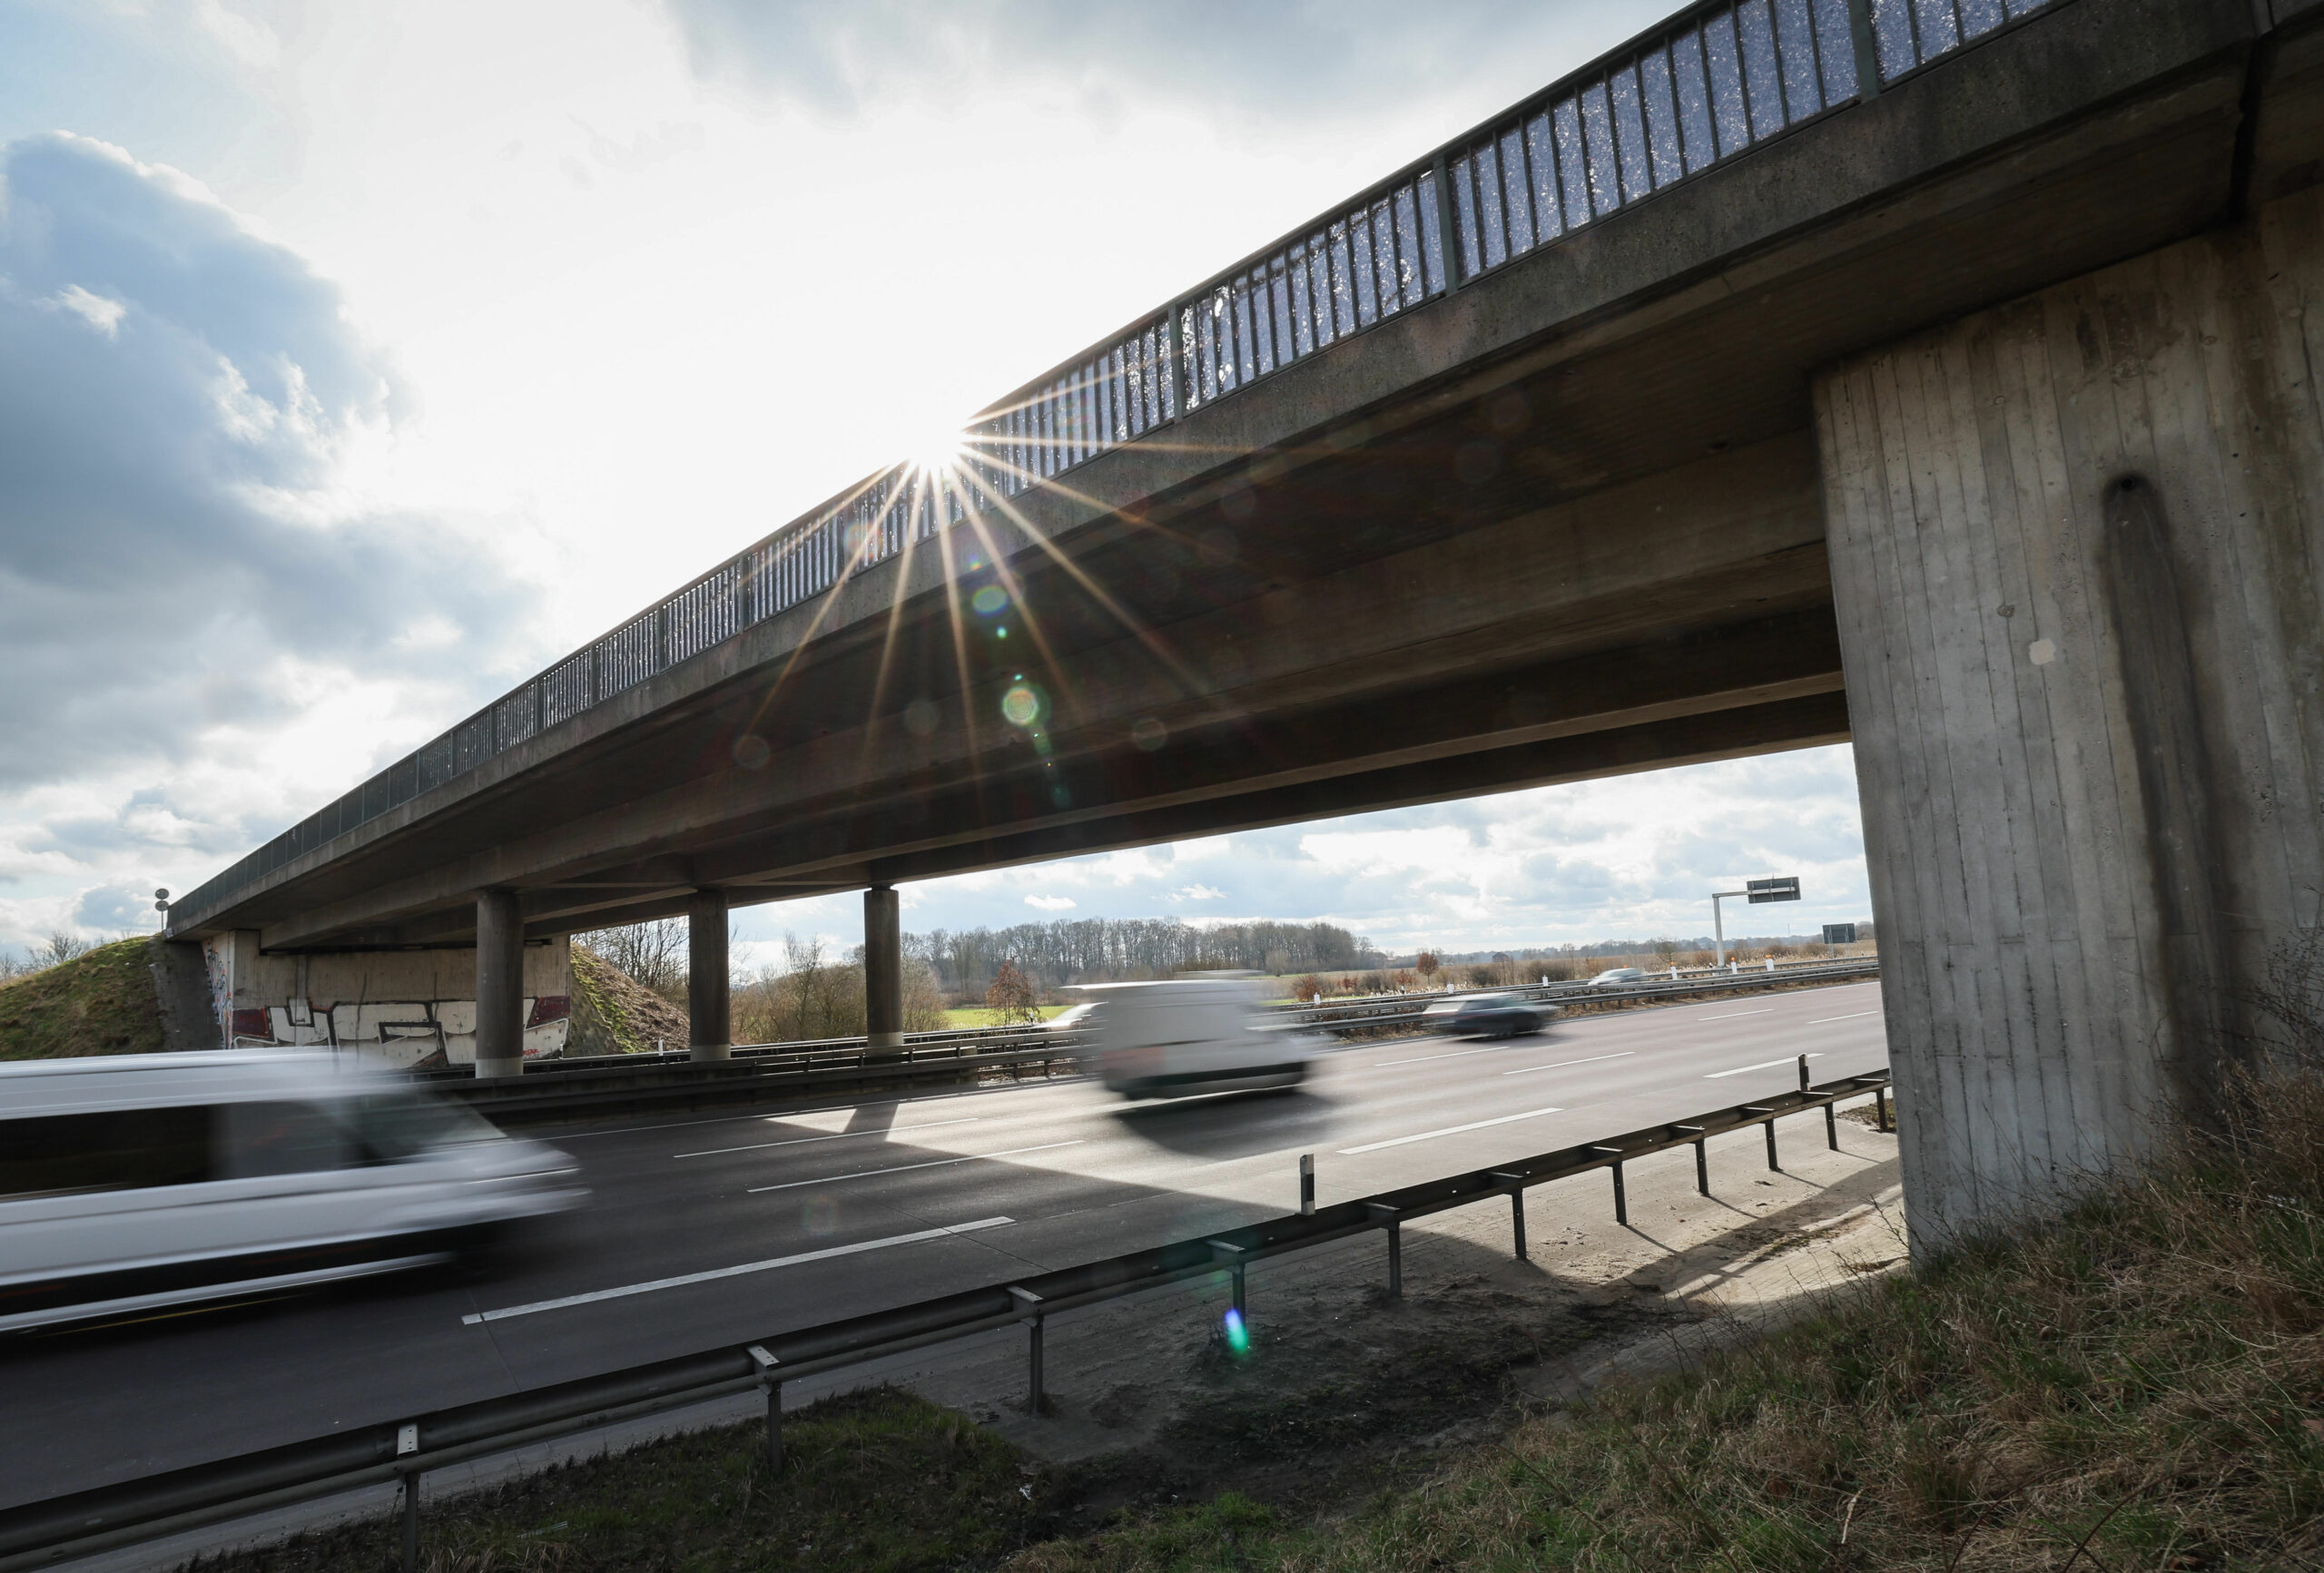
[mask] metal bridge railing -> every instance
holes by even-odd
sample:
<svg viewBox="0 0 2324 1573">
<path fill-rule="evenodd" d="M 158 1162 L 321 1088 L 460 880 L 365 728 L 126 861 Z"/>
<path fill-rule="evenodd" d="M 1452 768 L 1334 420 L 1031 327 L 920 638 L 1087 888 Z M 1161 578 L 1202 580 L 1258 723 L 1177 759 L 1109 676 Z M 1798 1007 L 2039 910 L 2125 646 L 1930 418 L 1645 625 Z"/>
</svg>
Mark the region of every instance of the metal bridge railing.
<svg viewBox="0 0 2324 1573">
<path fill-rule="evenodd" d="M 898 465 L 873 475 L 576 653 L 223 870 L 176 903 L 195 916 L 340 836 L 758 623 L 827 592 L 849 575 L 1085 463 L 1740 155 L 2061 0 L 1720 0 L 1694 5 L 1017 390 L 969 425 L 965 457 L 951 474 Z"/>
</svg>

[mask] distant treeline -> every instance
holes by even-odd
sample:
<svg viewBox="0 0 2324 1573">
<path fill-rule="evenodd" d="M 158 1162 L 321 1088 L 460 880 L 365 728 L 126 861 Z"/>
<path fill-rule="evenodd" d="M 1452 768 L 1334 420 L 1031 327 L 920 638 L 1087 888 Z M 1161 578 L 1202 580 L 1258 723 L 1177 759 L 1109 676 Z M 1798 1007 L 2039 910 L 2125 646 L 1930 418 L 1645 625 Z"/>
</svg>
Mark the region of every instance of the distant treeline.
<svg viewBox="0 0 2324 1573">
<path fill-rule="evenodd" d="M 1334 924 L 1258 922 L 1194 926 L 1174 919 L 1088 919 L 905 935 L 906 953 L 930 965 L 948 994 L 980 993 L 1008 959 L 1039 987 L 1163 978 L 1192 969 L 1247 969 L 1283 974 L 1369 969 L 1386 959 L 1370 941 Z"/>
</svg>

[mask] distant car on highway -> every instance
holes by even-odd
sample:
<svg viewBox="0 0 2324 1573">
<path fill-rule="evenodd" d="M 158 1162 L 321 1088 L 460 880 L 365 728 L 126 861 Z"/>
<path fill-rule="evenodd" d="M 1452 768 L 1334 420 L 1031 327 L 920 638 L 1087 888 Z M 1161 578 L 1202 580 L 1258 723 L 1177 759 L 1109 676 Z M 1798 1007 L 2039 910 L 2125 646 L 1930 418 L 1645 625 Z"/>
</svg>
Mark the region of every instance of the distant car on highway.
<svg viewBox="0 0 2324 1573">
<path fill-rule="evenodd" d="M 586 1198 L 576 1162 L 552 1146 L 508 1137 L 464 1106 L 422 1094 L 400 1078 L 322 1053 L 241 1050 L 77 1058 L 0 1065 L 0 1332 L 153 1312 L 161 1309 L 439 1263 L 499 1239 L 511 1225 L 576 1206 Z"/>
<path fill-rule="evenodd" d="M 1615 988 L 1630 986 L 1647 981 L 1648 975 L 1644 970 L 1635 968 L 1617 968 L 1605 970 L 1588 980 L 1586 987 L 1598 988 Z"/>
<path fill-rule="evenodd" d="M 1492 994 L 1469 997 L 1433 1004 L 1423 1011 L 1423 1029 L 1443 1032 L 1452 1036 L 1492 1038 L 1514 1037 L 1539 1032 L 1556 1013 L 1556 1007 L 1530 1002 L 1515 995 Z"/>
<path fill-rule="evenodd" d="M 1095 1061 L 1106 1086 L 1134 1098 L 1237 1088 L 1284 1086 L 1303 1081 L 1320 1040 L 1304 1031 L 1271 1023 L 1263 1009 L 1266 986 L 1257 978 L 1234 974 L 1198 974 L 1168 980 L 1083 987 L 1098 1007 Z"/>
<path fill-rule="evenodd" d="M 1097 1001 L 1085 1001 L 1068 1008 L 1044 1022 L 1044 1027 L 1049 1030 L 1061 1032 L 1079 1032 L 1090 1030 L 1097 1026 L 1096 1018 L 1101 1008 Z"/>
</svg>

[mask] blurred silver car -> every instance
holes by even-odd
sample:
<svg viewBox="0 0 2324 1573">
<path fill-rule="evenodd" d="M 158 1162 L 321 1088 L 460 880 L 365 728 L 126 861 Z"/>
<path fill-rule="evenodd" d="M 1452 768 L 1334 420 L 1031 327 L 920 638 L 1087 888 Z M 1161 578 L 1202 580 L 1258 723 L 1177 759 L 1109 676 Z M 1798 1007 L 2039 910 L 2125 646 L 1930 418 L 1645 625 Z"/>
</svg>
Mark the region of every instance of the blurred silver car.
<svg viewBox="0 0 2324 1573">
<path fill-rule="evenodd" d="M 1586 987 L 1598 988 L 1615 988 L 1630 986 L 1647 981 L 1648 974 L 1639 968 L 1616 968 L 1605 970 L 1589 979 Z"/>
<path fill-rule="evenodd" d="M 106 1317 L 443 1263 L 515 1223 L 577 1206 L 586 1196 L 576 1162 L 546 1144 L 509 1138 L 465 1107 L 422 1095 L 400 1079 L 323 1053 L 244 1051 L 56 1059 L 0 1065 L 0 1332 Z"/>
</svg>

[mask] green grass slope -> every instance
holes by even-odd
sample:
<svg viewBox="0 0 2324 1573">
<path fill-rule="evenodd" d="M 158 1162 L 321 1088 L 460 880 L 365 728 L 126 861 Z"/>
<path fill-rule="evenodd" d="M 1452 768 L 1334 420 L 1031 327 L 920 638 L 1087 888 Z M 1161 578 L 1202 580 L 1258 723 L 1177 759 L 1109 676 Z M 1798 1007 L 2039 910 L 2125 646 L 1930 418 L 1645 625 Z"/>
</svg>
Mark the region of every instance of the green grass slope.
<svg viewBox="0 0 2324 1573">
<path fill-rule="evenodd" d="M 0 983 L 0 1059 L 25 1059 L 154 1052 L 164 1047 L 157 995 L 149 967 L 154 959 L 152 939 L 133 937 L 96 948 L 82 956 L 41 971 Z"/>
</svg>

